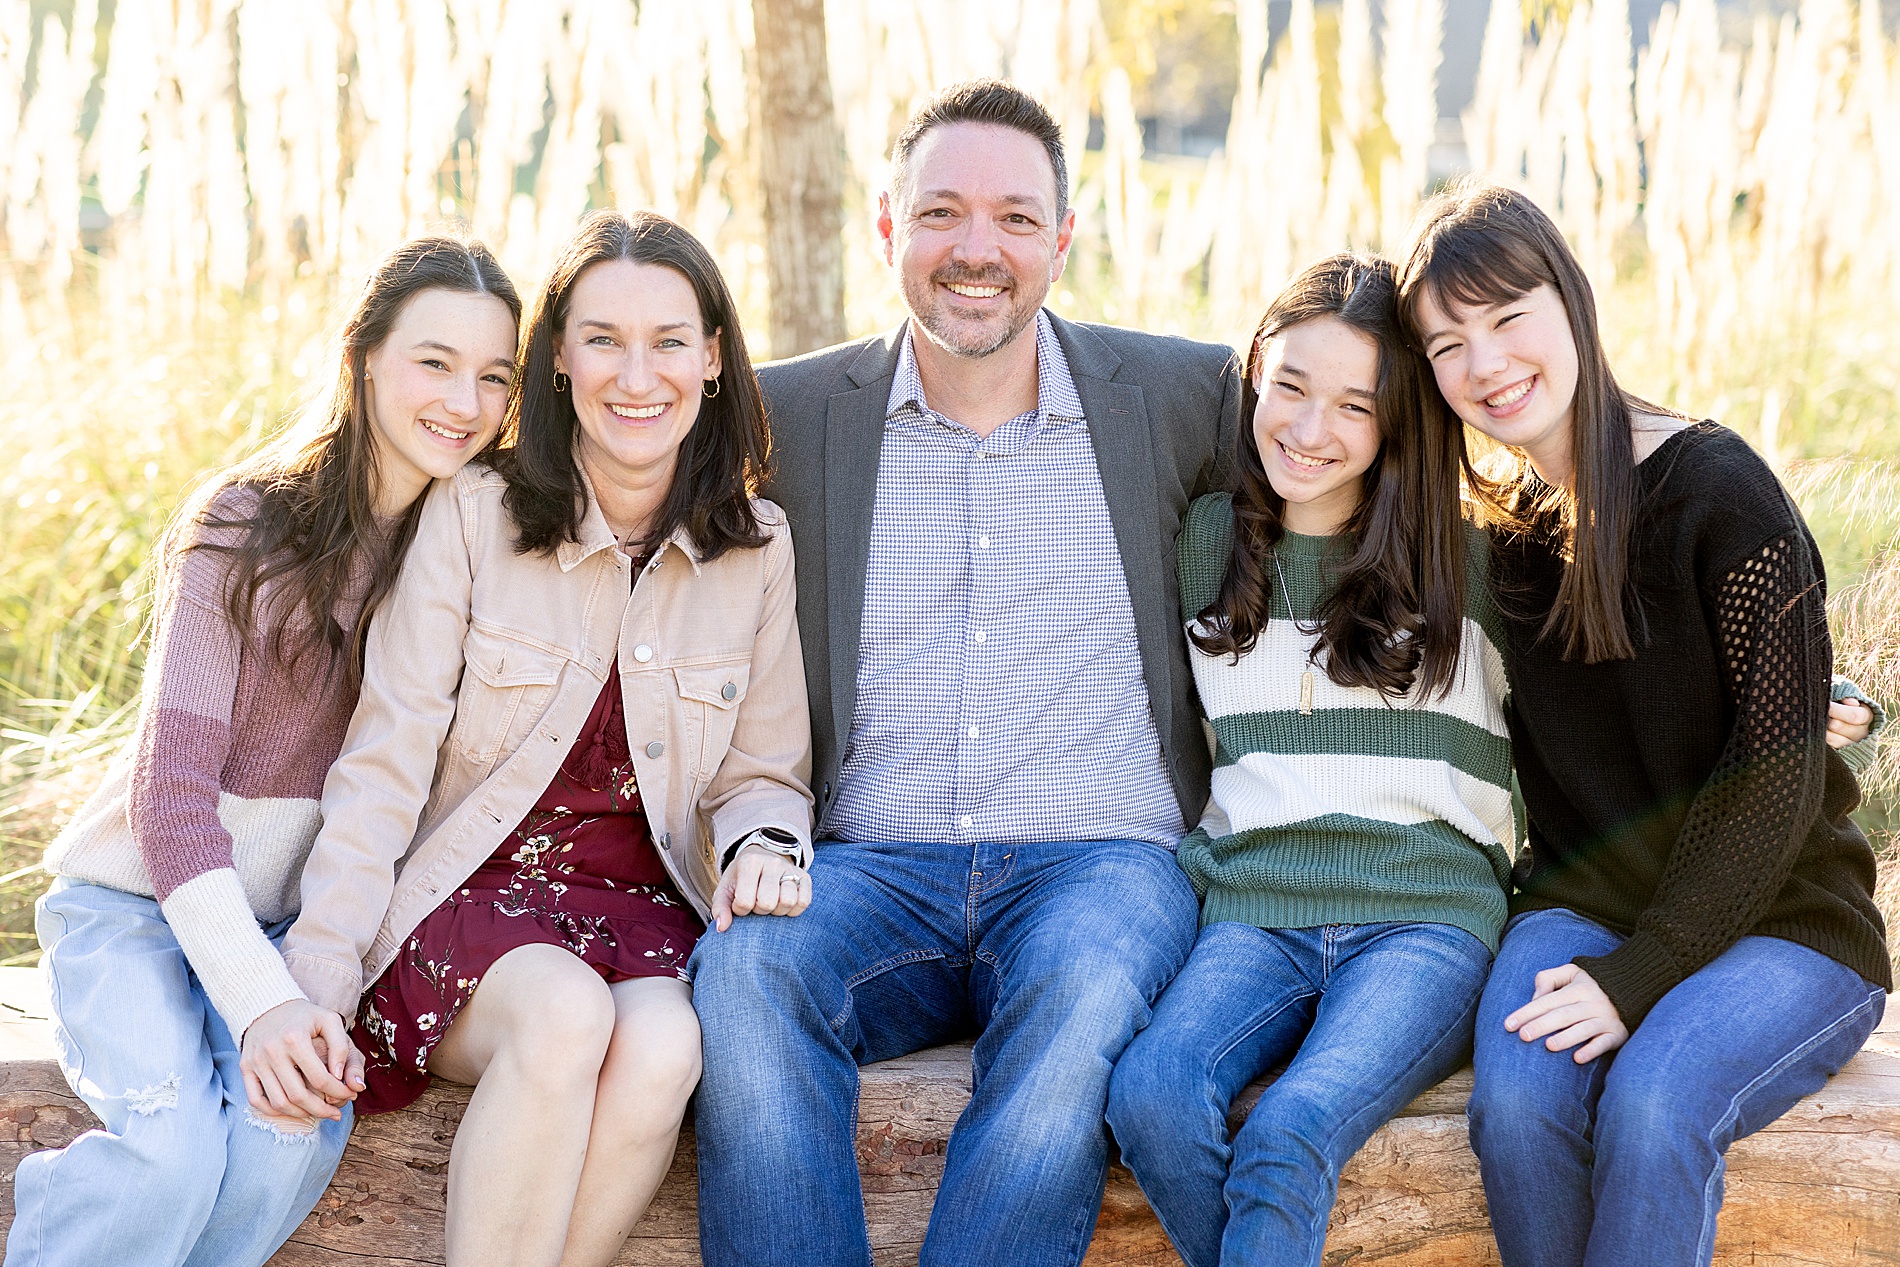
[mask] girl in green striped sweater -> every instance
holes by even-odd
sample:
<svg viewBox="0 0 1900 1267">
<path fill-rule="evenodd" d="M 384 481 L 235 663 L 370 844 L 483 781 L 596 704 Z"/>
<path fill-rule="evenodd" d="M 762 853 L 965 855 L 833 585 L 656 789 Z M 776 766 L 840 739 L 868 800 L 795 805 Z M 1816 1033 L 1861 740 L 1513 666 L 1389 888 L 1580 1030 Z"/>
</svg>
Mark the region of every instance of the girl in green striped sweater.
<svg viewBox="0 0 1900 1267">
<path fill-rule="evenodd" d="M 1382 1122 L 1466 1059 L 1477 1001 L 1505 918 L 1513 827 L 1504 673 L 1486 584 L 1484 540 L 1460 520 L 1461 431 L 1400 331 L 1392 266 L 1379 259 L 1340 254 L 1307 269 L 1267 310 L 1248 356 L 1247 393 L 1252 422 L 1240 440 L 1238 492 L 1197 501 L 1179 542 L 1179 577 L 1196 681 L 1217 745 L 1211 800 L 1200 826 L 1180 845 L 1179 860 L 1204 900 L 1203 929 L 1191 957 L 1115 1070 L 1108 1114 L 1124 1156 L 1187 1264 L 1318 1264 L 1341 1167 Z M 1226 1119 L 1234 1096 L 1264 1071 L 1288 1065 L 1230 1142 Z"/>
</svg>

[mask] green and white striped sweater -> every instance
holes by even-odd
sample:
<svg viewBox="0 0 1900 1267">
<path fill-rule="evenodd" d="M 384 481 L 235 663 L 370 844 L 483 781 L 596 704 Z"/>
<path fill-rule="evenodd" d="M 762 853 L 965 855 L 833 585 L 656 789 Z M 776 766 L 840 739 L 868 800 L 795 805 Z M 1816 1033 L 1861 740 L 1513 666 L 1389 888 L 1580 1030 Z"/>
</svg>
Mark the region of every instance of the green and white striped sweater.
<svg viewBox="0 0 1900 1267">
<path fill-rule="evenodd" d="M 1275 575 L 1272 618 L 1252 651 L 1236 662 L 1189 647 L 1195 680 L 1216 740 L 1212 794 L 1201 823 L 1180 845 L 1178 858 L 1203 901 L 1202 923 L 1237 921 L 1264 927 L 1301 928 L 1333 923 L 1430 922 L 1462 927 L 1496 950 L 1506 913 L 1514 830 L 1501 632 L 1488 585 L 1486 539 L 1475 528 L 1467 532 L 1467 607 L 1456 679 L 1448 696 L 1387 700 L 1372 688 L 1339 686 L 1306 659 L 1317 637 L 1302 631 L 1347 547 L 1344 539 L 1287 534 L 1276 550 L 1286 590 Z M 1195 501 L 1178 544 L 1181 606 L 1191 622 L 1216 596 L 1229 557 L 1233 530 L 1231 499 L 1219 493 Z M 1302 672 L 1312 668 L 1311 713 L 1300 711 Z"/>
</svg>

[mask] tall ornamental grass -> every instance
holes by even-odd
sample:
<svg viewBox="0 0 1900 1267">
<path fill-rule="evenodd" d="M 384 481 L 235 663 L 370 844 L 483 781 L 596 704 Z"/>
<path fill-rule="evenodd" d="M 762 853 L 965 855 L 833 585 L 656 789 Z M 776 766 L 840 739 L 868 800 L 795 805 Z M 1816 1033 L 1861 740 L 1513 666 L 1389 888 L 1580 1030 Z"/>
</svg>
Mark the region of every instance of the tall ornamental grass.
<svg viewBox="0 0 1900 1267">
<path fill-rule="evenodd" d="M 324 317 L 367 263 L 402 235 L 454 218 L 489 240 L 520 283 L 530 286 L 580 212 L 595 205 L 648 206 L 684 222 L 716 251 L 762 348 L 766 304 L 753 48 L 759 38 L 746 0 L 115 0 L 0 0 L 0 438 L 9 460 L 0 466 L 0 959 L 31 952 L 22 910 L 39 848 L 124 732 L 140 669 L 141 569 L 161 518 L 195 476 L 254 447 L 313 380 Z M 1900 421 L 1900 53 L 1873 0 L 1810 0 L 1725 25 L 1712 0 L 1667 5 L 1634 60 L 1626 7 L 1582 0 L 1533 15 L 1495 0 L 1462 138 L 1475 171 L 1523 187 L 1554 213 L 1592 273 L 1619 372 L 1646 396 L 1736 425 L 1785 473 L 1828 554 L 1839 655 L 1869 688 L 1900 704 Z M 1232 0 L 1238 86 L 1225 145 L 1207 160 L 1147 153 L 1138 111 L 1140 67 L 1119 64 L 1099 0 L 828 0 L 830 68 L 847 173 L 847 323 L 861 333 L 893 322 L 900 312 L 870 224 L 894 129 L 937 86 L 976 74 L 1005 74 L 1048 102 L 1080 157 L 1076 251 L 1055 300 L 1067 313 L 1239 342 L 1283 280 L 1318 254 L 1395 244 L 1444 153 L 1435 104 L 1444 0 L 1294 0 L 1277 30 L 1266 0 Z M 1868 777 L 1868 826 L 1890 843 L 1900 789 L 1900 746 Z"/>
</svg>

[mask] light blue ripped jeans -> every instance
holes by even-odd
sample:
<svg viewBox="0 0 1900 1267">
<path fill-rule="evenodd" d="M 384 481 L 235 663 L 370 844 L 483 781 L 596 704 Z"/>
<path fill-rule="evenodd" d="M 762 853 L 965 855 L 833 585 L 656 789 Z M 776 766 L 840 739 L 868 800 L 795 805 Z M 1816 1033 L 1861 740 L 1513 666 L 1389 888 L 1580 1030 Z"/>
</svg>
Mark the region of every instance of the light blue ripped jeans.
<svg viewBox="0 0 1900 1267">
<path fill-rule="evenodd" d="M 63 1072 L 103 1125 L 60 1150 L 36 1152 L 20 1162 L 15 1179 L 15 1219 L 8 1238 L 4 1267 L 260 1267 L 315 1206 L 343 1152 L 352 1119 L 347 1105 L 341 1122 L 324 1121 L 308 1134 L 283 1133 L 251 1116 L 239 1064 L 239 1046 L 210 1003 L 155 900 L 110 888 L 60 879 L 38 904 L 37 919 Z M 265 930 L 277 942 L 289 926 L 286 921 Z"/>
</svg>

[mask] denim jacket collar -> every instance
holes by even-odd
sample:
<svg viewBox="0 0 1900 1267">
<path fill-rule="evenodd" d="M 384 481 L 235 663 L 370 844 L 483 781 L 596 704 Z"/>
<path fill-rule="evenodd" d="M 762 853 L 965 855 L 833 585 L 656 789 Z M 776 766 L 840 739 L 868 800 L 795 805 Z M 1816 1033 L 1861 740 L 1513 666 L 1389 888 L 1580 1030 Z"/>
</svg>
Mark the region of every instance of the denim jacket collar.
<svg viewBox="0 0 1900 1267">
<path fill-rule="evenodd" d="M 581 481 L 586 504 L 579 528 L 579 540 L 562 541 L 557 550 L 557 561 L 563 573 L 569 572 L 593 555 L 604 549 L 616 548 L 620 542 L 606 522 L 591 482 L 577 451 L 574 464 Z M 691 565 L 696 576 L 701 573 L 701 555 L 687 527 L 682 524 L 655 551 L 655 560 L 670 547 L 677 548 Z"/>
</svg>

